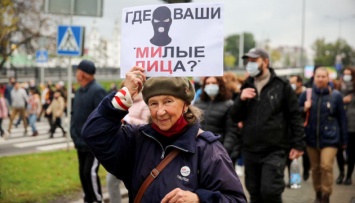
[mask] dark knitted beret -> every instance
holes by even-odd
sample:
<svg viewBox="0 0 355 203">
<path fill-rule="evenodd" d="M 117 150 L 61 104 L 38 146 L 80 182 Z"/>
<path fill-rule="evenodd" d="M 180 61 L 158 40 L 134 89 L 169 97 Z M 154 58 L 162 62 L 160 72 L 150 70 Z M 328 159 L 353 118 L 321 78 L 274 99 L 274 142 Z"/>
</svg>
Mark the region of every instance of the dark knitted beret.
<svg viewBox="0 0 355 203">
<path fill-rule="evenodd" d="M 96 71 L 96 68 L 93 62 L 88 60 L 82 60 L 77 67 L 79 69 L 91 75 L 94 75 Z"/>
<path fill-rule="evenodd" d="M 195 93 L 194 87 L 188 79 L 183 77 L 150 77 L 145 83 L 142 92 L 143 98 L 146 104 L 151 97 L 161 95 L 171 95 L 181 99 L 189 103 L 194 99 Z"/>
</svg>

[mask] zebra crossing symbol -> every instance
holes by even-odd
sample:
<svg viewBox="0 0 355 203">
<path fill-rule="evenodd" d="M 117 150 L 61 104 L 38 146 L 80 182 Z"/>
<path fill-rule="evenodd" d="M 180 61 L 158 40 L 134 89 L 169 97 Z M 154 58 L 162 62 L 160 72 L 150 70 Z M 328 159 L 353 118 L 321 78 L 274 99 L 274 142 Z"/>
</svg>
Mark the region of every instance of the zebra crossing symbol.
<svg viewBox="0 0 355 203">
<path fill-rule="evenodd" d="M 76 56 L 80 56 L 82 55 L 83 41 L 84 28 L 79 26 L 58 26 L 57 47 L 57 51 L 58 55 Z"/>
<path fill-rule="evenodd" d="M 40 50 L 36 51 L 36 62 L 39 63 L 44 63 L 48 61 L 48 51 L 44 50 Z"/>
</svg>

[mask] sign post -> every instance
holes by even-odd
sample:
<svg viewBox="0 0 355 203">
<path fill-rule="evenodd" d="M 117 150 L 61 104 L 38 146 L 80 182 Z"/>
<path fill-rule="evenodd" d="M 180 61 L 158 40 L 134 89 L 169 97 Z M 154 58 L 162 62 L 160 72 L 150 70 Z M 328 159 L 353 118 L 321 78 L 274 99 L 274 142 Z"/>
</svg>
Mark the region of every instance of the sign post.
<svg viewBox="0 0 355 203">
<path fill-rule="evenodd" d="M 69 56 L 68 80 L 68 86 L 67 90 L 68 92 L 67 103 L 68 129 L 67 131 L 70 135 L 70 123 L 72 84 L 72 73 L 71 56 L 81 56 L 83 53 L 83 43 L 84 31 L 83 27 L 71 26 L 73 21 L 72 16 L 75 15 L 102 17 L 103 13 L 103 0 L 64 0 L 60 1 L 56 0 L 44 0 L 44 12 L 53 14 L 70 15 L 70 26 L 58 26 L 57 47 L 57 54 L 60 55 Z M 69 150 L 69 138 L 67 135 L 67 147 Z"/>
<path fill-rule="evenodd" d="M 60 25 L 59 27 L 58 25 L 57 40 L 57 53 L 58 55 L 69 56 L 68 78 L 67 91 L 67 109 L 68 125 L 67 130 L 69 134 L 70 132 L 71 107 L 72 91 L 72 72 L 71 57 L 74 56 L 81 56 L 83 52 L 84 36 L 84 27 L 76 26 L 68 26 Z M 69 150 L 69 139 L 67 136 L 67 146 Z"/>
<path fill-rule="evenodd" d="M 46 62 L 47 64 L 48 60 L 48 51 L 46 50 L 39 50 L 37 51 L 36 52 L 36 61 L 40 67 L 40 83 L 43 84 L 44 84 L 44 66 Z"/>
</svg>

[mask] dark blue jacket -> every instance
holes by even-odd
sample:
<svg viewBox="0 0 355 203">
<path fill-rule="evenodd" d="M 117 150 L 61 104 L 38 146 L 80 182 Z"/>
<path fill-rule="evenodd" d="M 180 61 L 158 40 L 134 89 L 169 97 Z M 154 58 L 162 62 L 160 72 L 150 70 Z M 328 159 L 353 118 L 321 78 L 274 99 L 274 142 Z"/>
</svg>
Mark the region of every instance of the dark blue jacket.
<svg viewBox="0 0 355 203">
<path fill-rule="evenodd" d="M 71 122 L 70 133 L 74 143 L 76 149 L 82 151 L 90 151 L 86 145 L 81 136 L 81 131 L 84 124 L 86 120 L 93 110 L 98 106 L 102 99 L 106 96 L 106 92 L 100 84 L 93 80 L 84 87 L 80 88 L 76 91 L 73 104 Z"/>
<path fill-rule="evenodd" d="M 328 88 L 320 89 L 313 86 L 312 91 L 312 103 L 308 120 L 308 124 L 305 128 L 306 138 L 307 145 L 313 147 L 317 148 L 332 147 L 339 147 L 340 145 L 347 144 L 348 140 L 347 131 L 347 121 L 346 114 L 344 108 L 343 100 L 342 96 L 339 91 Z M 303 92 L 300 96 L 299 101 L 299 105 L 303 113 L 304 105 L 306 98 L 306 92 Z"/>
<path fill-rule="evenodd" d="M 171 144 L 165 147 L 159 140 L 159 136 L 156 131 L 152 129 L 150 125 L 139 126 L 129 125 L 121 126 L 121 120 L 128 112 L 113 108 L 111 103 L 114 93 L 106 97 L 97 108 L 89 117 L 83 128 L 82 133 L 84 140 L 100 163 L 105 167 L 107 171 L 123 181 L 129 192 L 129 201 L 133 202 L 138 190 L 143 182 L 150 173 L 170 151 L 174 148 L 181 150 L 180 154 L 171 162 L 165 168 L 147 189 L 142 199 L 142 202 L 160 202 L 166 194 L 176 188 L 191 191 L 195 193 L 199 196 L 201 202 L 246 202 L 246 200 L 241 183 L 235 172 L 230 159 L 224 148 L 218 140 L 219 137 L 209 132 L 204 132 L 196 138 L 199 128 L 198 124 L 192 125 Z M 180 170 L 188 168 L 191 172 L 185 173 Z"/>
</svg>

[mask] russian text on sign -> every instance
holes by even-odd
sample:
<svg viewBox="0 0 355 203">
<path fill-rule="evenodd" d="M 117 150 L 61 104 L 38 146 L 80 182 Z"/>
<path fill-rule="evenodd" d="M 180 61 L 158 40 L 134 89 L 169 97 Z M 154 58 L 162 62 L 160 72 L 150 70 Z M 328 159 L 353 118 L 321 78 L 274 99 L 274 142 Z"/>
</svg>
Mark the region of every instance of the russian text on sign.
<svg viewBox="0 0 355 203">
<path fill-rule="evenodd" d="M 180 48 L 182 47 L 174 47 L 168 46 L 170 47 L 164 47 L 164 49 L 162 49 L 162 47 L 150 47 L 139 48 L 141 47 L 136 48 L 136 58 L 147 58 L 164 57 L 162 58 L 171 57 L 175 57 L 175 52 L 177 58 L 183 58 L 187 57 L 191 58 L 194 57 L 198 58 L 201 57 L 205 57 L 204 52 L 204 46 L 188 47 L 188 52 Z M 164 50 L 164 54 L 162 54 L 162 50 Z"/>
<path fill-rule="evenodd" d="M 197 19 L 195 20 L 204 19 L 216 19 L 214 18 L 220 19 L 221 17 L 221 8 L 210 8 L 200 7 L 202 8 L 197 8 L 193 9 L 187 8 L 185 10 L 181 8 L 177 8 L 173 9 L 173 18 L 174 20 L 189 19 Z M 133 13 L 133 17 L 131 21 L 133 25 L 136 22 L 141 23 L 144 21 L 151 21 L 151 10 L 139 10 L 137 11 L 133 11 L 127 12 L 125 18 L 125 22 L 128 23 L 130 22 L 130 17 Z"/>
</svg>

